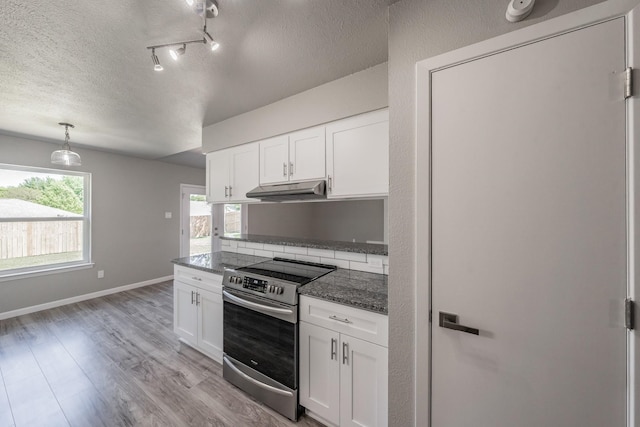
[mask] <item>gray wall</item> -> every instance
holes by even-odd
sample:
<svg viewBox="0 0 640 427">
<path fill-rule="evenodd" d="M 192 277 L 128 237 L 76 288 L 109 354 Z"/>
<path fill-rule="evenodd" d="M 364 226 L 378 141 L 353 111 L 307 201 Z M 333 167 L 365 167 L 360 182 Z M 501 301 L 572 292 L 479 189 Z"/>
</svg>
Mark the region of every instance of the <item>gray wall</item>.
<svg viewBox="0 0 640 427">
<path fill-rule="evenodd" d="M 538 0 L 531 16 L 521 23 L 511 24 L 504 18 L 508 0 L 403 0 L 392 5 L 389 11 L 389 53 L 390 171 L 389 222 L 390 245 L 389 314 L 390 318 L 389 361 L 389 419 L 392 426 L 426 425 L 426 419 L 414 420 L 415 406 L 426 407 L 428 401 L 415 402 L 416 381 L 425 381 L 415 378 L 414 359 L 415 347 L 414 338 L 415 294 L 417 286 L 424 286 L 426 282 L 416 283 L 415 276 L 415 150 L 415 62 L 502 34 L 600 2 L 599 0 Z"/>
<path fill-rule="evenodd" d="M 169 260 L 179 257 L 179 245 L 180 183 L 205 185 L 205 170 L 83 149 L 76 149 L 82 157 L 83 165 L 75 170 L 92 173 L 92 258 L 95 263 L 94 268 L 0 282 L 0 313 L 57 300 L 167 276 L 173 274 L 173 266 Z M 12 164 L 53 168 L 49 161 L 51 153 L 58 145 L 8 136 L 0 135 L 0 162 Z M 97 279 L 98 269 L 105 271 L 105 278 Z M 172 219 L 165 219 L 164 214 L 167 210 L 173 213 Z"/>
<path fill-rule="evenodd" d="M 328 240 L 364 242 L 368 240 L 383 241 L 385 227 L 384 200 L 363 200 L 361 201 L 332 201 L 308 203 L 256 204 L 248 204 L 248 231 L 252 234 L 270 235 Z"/>
<path fill-rule="evenodd" d="M 203 152 L 210 152 L 302 129 L 358 114 L 383 108 L 388 105 L 387 86 L 387 64 L 384 63 L 317 87 L 249 112 L 203 128 Z"/>
</svg>

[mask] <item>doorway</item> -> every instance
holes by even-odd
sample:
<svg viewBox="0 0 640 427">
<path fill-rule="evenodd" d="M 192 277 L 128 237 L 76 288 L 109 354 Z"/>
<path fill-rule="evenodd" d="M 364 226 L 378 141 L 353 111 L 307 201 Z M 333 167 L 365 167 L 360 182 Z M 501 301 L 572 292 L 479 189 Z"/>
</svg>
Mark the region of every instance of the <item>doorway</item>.
<svg viewBox="0 0 640 427">
<path fill-rule="evenodd" d="M 212 251 L 212 235 L 215 231 L 211 205 L 206 200 L 206 188 L 203 186 L 181 184 L 181 205 L 180 256 L 185 257 L 209 253 Z"/>
</svg>

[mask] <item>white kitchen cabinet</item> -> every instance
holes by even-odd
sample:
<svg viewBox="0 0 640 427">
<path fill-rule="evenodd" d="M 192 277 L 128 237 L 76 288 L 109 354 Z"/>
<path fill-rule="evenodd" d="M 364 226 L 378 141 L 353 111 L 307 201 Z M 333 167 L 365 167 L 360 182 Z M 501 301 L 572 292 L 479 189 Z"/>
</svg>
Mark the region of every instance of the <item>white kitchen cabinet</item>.
<svg viewBox="0 0 640 427">
<path fill-rule="evenodd" d="M 331 425 L 340 426 L 386 426 L 388 422 L 388 349 L 386 348 L 388 324 L 386 316 L 381 315 L 303 296 L 300 300 L 301 315 L 300 330 L 300 404 L 306 408 L 309 415 Z M 372 337 L 372 342 L 353 335 Z"/>
<path fill-rule="evenodd" d="M 221 362 L 222 358 L 223 336 L 222 337 L 223 323 L 222 277 L 217 275 L 181 266 L 174 266 L 174 332 L 179 336 L 181 340 L 217 361 Z"/>
<path fill-rule="evenodd" d="M 230 203 L 251 201 L 246 198 L 246 193 L 259 185 L 259 152 L 257 143 L 252 143 L 218 151 L 207 154 L 206 172 L 207 176 L 207 201 L 211 203 Z"/>
<path fill-rule="evenodd" d="M 349 118 L 332 123 L 326 126 L 327 193 L 327 198 L 372 197 L 387 196 L 389 185 L 389 129 L 388 110 L 385 109 Z"/>
<path fill-rule="evenodd" d="M 273 184 L 304 181 L 318 179 L 324 179 L 326 175 L 325 158 L 325 126 L 320 126 L 272 138 L 259 142 L 260 152 L 260 184 Z"/>
</svg>

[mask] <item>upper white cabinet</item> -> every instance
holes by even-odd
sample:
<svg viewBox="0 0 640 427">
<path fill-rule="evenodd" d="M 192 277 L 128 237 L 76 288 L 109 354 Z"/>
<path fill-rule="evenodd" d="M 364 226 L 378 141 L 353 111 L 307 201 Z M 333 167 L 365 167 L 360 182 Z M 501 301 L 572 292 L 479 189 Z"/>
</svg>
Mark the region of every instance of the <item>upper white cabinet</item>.
<svg viewBox="0 0 640 427">
<path fill-rule="evenodd" d="M 327 192 L 328 198 L 362 197 L 387 196 L 389 185 L 389 125 L 388 110 L 381 110 L 353 117 L 335 122 L 326 126 Z"/>
<path fill-rule="evenodd" d="M 301 181 L 319 179 L 324 179 L 326 175 L 325 160 L 325 127 L 321 126 L 304 130 L 290 134 L 267 139 L 259 142 L 260 152 L 260 184 L 272 184 L 285 183 L 291 181 Z"/>
<path fill-rule="evenodd" d="M 246 197 L 247 192 L 258 186 L 258 161 L 259 157 L 258 144 L 253 143 L 214 152 L 207 154 L 206 172 L 207 176 L 207 201 L 213 203 L 225 203 L 250 201 Z"/>
</svg>

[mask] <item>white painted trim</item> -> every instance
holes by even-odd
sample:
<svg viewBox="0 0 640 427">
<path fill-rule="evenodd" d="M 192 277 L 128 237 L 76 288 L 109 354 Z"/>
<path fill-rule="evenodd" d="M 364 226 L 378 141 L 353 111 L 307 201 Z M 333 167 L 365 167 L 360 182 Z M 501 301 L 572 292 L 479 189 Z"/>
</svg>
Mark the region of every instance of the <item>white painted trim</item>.
<svg viewBox="0 0 640 427">
<path fill-rule="evenodd" d="M 6 312 L 0 314 L 0 321 L 14 317 L 67 305 L 96 298 L 112 294 L 126 291 L 141 287 L 147 286 L 172 280 L 174 276 L 171 275 L 136 283 L 108 289 L 100 291 L 59 300 Z"/>
<path fill-rule="evenodd" d="M 424 425 L 426 420 L 430 420 L 430 407 L 425 403 L 430 402 L 430 331 L 429 322 L 431 278 L 431 233 L 430 229 L 431 191 L 430 177 L 431 123 L 431 74 L 436 71 L 519 47 L 598 23 L 625 16 L 628 20 L 628 60 L 630 66 L 640 69 L 640 34 L 635 23 L 640 12 L 639 0 L 609 0 L 593 6 L 475 44 L 436 56 L 416 63 L 416 183 L 416 242 L 414 282 L 416 287 L 415 316 L 415 402 L 414 425 Z M 634 197 L 635 188 L 640 186 L 640 176 L 634 171 L 640 168 L 640 155 L 634 148 L 637 139 L 635 127 L 640 126 L 638 89 L 628 105 L 628 134 L 629 156 L 633 156 L 629 161 L 629 203 L 628 214 L 630 219 L 628 231 L 629 247 L 629 293 L 635 299 L 640 293 L 640 284 L 635 276 L 636 265 L 640 265 L 640 250 L 635 250 L 638 242 L 634 235 L 635 224 L 640 218 L 635 216 L 636 209 L 640 211 L 639 198 Z M 640 416 L 640 404 L 636 404 L 640 380 L 640 333 L 636 328 L 629 336 L 629 400 L 627 425 L 632 427 Z M 634 77 L 638 78 L 638 69 Z"/>
<path fill-rule="evenodd" d="M 61 273 L 65 273 L 77 270 L 89 269 L 94 267 L 95 263 L 91 262 L 87 263 L 83 262 L 79 262 L 70 265 L 68 264 L 56 267 L 54 266 L 49 267 L 43 266 L 38 269 L 35 267 L 30 270 L 4 274 L 0 275 L 0 282 L 16 280 L 46 275 Z"/>
</svg>

